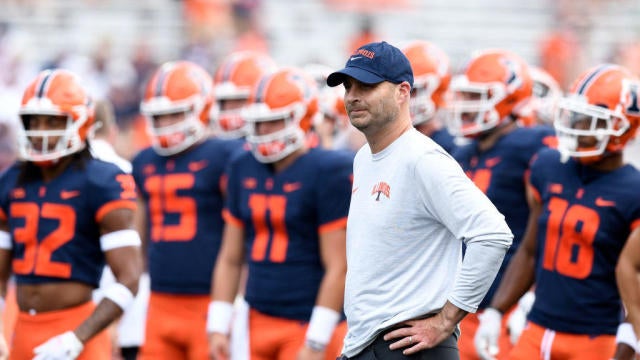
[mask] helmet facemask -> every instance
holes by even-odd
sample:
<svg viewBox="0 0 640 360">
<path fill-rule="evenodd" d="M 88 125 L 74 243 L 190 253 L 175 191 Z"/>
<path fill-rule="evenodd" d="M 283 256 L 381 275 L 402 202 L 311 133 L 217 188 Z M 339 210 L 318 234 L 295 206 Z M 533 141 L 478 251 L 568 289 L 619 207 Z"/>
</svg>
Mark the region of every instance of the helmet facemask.
<svg viewBox="0 0 640 360">
<path fill-rule="evenodd" d="M 225 139 L 236 139 L 245 137 L 248 131 L 246 127 L 246 123 L 241 114 L 242 108 L 248 104 L 249 90 L 232 94 L 224 93 L 216 95 L 216 106 L 213 106 L 210 113 L 212 132 L 218 137 Z"/>
<path fill-rule="evenodd" d="M 141 111 L 147 120 L 147 129 L 150 135 L 153 149 L 160 155 L 165 156 L 173 155 L 183 151 L 202 139 L 206 134 L 205 128 L 198 114 L 202 113 L 204 106 L 204 100 L 199 96 L 194 96 L 179 102 L 172 102 L 168 99 L 163 97 L 157 97 L 143 103 L 141 107 Z M 166 126 L 157 127 L 157 117 L 165 115 L 179 114 L 184 113 L 184 119 Z"/>
<path fill-rule="evenodd" d="M 432 99 L 433 93 L 440 85 L 440 80 L 436 75 L 432 74 L 415 79 L 411 94 L 410 107 L 411 116 L 413 125 L 416 126 L 431 120 L 435 115 L 436 111 L 436 105 Z"/>
<path fill-rule="evenodd" d="M 630 128 L 630 123 L 624 114 L 617 109 L 612 111 L 605 107 L 589 104 L 585 97 L 575 95 L 559 100 L 554 123 L 558 140 L 558 150 L 566 157 L 580 158 L 584 162 L 590 162 L 597 161 L 606 153 L 608 145 L 612 138 L 616 138 L 624 134 Z"/>
<path fill-rule="evenodd" d="M 306 111 L 302 104 L 297 104 L 283 108 L 271 110 L 266 103 L 256 103 L 243 110 L 243 116 L 248 122 L 248 133 L 247 140 L 256 159 L 263 163 L 274 163 L 284 158 L 304 146 L 305 137 L 304 132 L 299 124 Z M 284 127 L 280 130 L 264 135 L 257 134 L 257 127 L 259 123 L 279 120 L 284 122 Z"/>
<path fill-rule="evenodd" d="M 467 80 L 465 76 L 460 76 L 453 79 L 451 87 L 452 91 L 452 100 L 449 107 L 451 113 L 449 117 L 449 128 L 452 135 L 459 136 L 472 136 L 480 134 L 497 126 L 501 120 L 500 115 L 496 109 L 496 106 L 505 99 L 507 93 L 504 84 L 498 83 L 472 83 Z"/>
<path fill-rule="evenodd" d="M 73 115 L 69 113 L 58 110 L 52 105 L 46 106 L 41 103 L 47 99 L 41 99 L 40 104 L 30 103 L 20 109 L 20 114 L 22 121 L 22 126 L 18 127 L 17 135 L 19 154 L 20 158 L 24 160 L 34 162 L 40 165 L 51 165 L 61 158 L 77 152 L 85 148 L 86 144 L 81 135 L 82 129 L 87 122 L 88 118 L 87 109 L 85 106 L 77 106 L 72 108 Z M 66 124 L 64 128 L 51 130 L 30 130 L 28 124 L 29 120 L 28 117 L 37 115 L 52 116 L 62 116 L 66 118 Z M 55 147 L 50 145 L 55 143 Z"/>
</svg>

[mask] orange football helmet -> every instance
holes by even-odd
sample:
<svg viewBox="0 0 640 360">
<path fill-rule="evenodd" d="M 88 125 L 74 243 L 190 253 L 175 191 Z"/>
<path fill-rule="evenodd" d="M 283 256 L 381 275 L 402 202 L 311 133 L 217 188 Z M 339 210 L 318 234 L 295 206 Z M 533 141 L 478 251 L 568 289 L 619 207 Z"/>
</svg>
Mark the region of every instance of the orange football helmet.
<svg viewBox="0 0 640 360">
<path fill-rule="evenodd" d="M 91 99 L 81 84 L 79 77 L 70 71 L 59 69 L 41 71 L 27 87 L 23 95 L 19 112 L 21 119 L 21 125 L 18 129 L 18 142 L 19 156 L 24 160 L 33 162 L 41 166 L 53 165 L 58 159 L 77 152 L 85 148 L 86 140 L 94 121 L 94 110 Z M 29 117 L 35 115 L 67 116 L 66 128 L 49 130 L 33 130 L 29 128 Z"/>
<path fill-rule="evenodd" d="M 320 92 L 319 101 L 319 107 L 320 111 L 324 116 L 329 118 L 334 121 L 338 130 L 343 129 L 351 125 L 349 120 L 344 101 L 344 93 L 345 95 L 344 87 L 336 87 L 327 87 L 322 91 Z"/>
<path fill-rule="evenodd" d="M 300 69 L 291 67 L 279 70 L 274 73 L 262 77 L 250 96 L 249 105 L 243 110 L 242 115 L 249 125 L 247 140 L 257 160 L 264 163 L 272 163 L 282 159 L 296 150 L 304 146 L 305 134 L 311 127 L 313 119 L 318 111 L 318 98 L 317 89 L 314 79 Z M 256 133 L 256 125 L 261 122 L 277 121 L 283 119 L 285 124 L 283 129 L 273 133 L 260 135 Z"/>
<path fill-rule="evenodd" d="M 445 103 L 445 97 L 451 78 L 450 62 L 449 58 L 445 52 L 431 42 L 418 40 L 410 43 L 402 49 L 403 52 L 410 62 L 414 76 L 414 85 L 412 89 L 411 104 L 411 113 L 413 125 L 418 125 L 432 119 L 438 109 L 444 107 Z"/>
<path fill-rule="evenodd" d="M 162 64 L 148 82 L 144 98 L 141 104 L 141 111 L 147 120 L 147 128 L 150 134 L 152 146 L 158 154 L 166 156 L 178 153 L 186 149 L 204 137 L 209 121 L 209 112 L 213 102 L 212 80 L 210 76 L 203 68 L 196 64 L 188 61 L 176 61 Z M 162 115 L 176 114 L 185 113 L 183 120 L 171 125 L 159 127 L 155 118 Z"/>
<path fill-rule="evenodd" d="M 566 156 L 572 156 L 584 163 L 590 163 L 598 160 L 608 153 L 613 153 L 622 151 L 627 142 L 634 137 L 637 129 L 640 124 L 640 81 L 627 69 L 621 66 L 612 64 L 603 64 L 592 68 L 581 74 L 573 84 L 568 95 L 559 101 L 554 123 L 558 140 L 558 150 Z"/>
<path fill-rule="evenodd" d="M 216 106 L 212 107 L 211 115 L 213 130 L 217 137 L 233 139 L 246 136 L 245 122 L 240 115 L 241 108 L 245 106 L 250 94 L 251 90 L 262 76 L 276 71 L 276 63 L 267 55 L 259 52 L 249 51 L 239 51 L 231 54 L 225 58 L 216 70 L 213 81 L 214 93 L 216 100 Z M 232 102 L 238 102 L 233 106 L 229 106 Z"/>
<path fill-rule="evenodd" d="M 539 67 L 533 66 L 529 68 L 533 84 L 532 98 L 528 106 L 530 106 L 538 123 L 548 124 L 552 124 L 557 103 L 563 95 L 563 93 L 559 84 L 547 71 Z"/>
<path fill-rule="evenodd" d="M 473 137 L 491 129 L 513 117 L 521 107 L 525 106 L 532 94 L 532 83 L 527 64 L 516 54 L 502 50 L 485 50 L 472 57 L 467 64 L 463 73 L 453 78 L 450 87 L 453 97 L 450 107 L 452 113 L 448 120 L 451 134 Z"/>
</svg>

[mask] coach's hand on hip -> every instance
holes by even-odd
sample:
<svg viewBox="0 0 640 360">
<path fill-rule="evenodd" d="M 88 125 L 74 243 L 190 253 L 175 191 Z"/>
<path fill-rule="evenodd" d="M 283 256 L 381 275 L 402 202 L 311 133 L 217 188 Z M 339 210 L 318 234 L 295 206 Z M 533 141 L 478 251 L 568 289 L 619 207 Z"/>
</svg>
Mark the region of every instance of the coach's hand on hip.
<svg viewBox="0 0 640 360">
<path fill-rule="evenodd" d="M 447 301 L 442 310 L 434 316 L 423 319 L 409 320 L 398 325 L 405 326 L 392 331 L 384 335 L 384 340 L 387 341 L 398 339 L 389 346 L 390 350 L 406 348 L 403 352 L 404 355 L 411 355 L 423 350 L 433 348 L 446 339 L 455 331 L 456 326 L 459 322 L 467 313 Z"/>
</svg>

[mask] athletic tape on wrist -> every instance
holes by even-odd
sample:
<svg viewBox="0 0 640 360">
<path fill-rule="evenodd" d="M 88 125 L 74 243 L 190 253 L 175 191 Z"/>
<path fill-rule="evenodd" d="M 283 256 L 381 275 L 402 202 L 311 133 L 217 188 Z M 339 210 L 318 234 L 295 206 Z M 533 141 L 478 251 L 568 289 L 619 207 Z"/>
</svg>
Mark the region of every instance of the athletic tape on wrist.
<svg viewBox="0 0 640 360">
<path fill-rule="evenodd" d="M 233 314 L 233 304 L 228 302 L 218 301 L 212 301 L 209 305 L 207 317 L 207 332 L 212 333 L 216 332 L 221 334 L 228 335 L 230 331 Z"/>
<path fill-rule="evenodd" d="M 314 306 L 306 335 L 306 340 L 315 344 L 328 344 L 332 336 L 334 330 L 340 319 L 341 315 L 335 310 L 320 306 Z"/>
</svg>

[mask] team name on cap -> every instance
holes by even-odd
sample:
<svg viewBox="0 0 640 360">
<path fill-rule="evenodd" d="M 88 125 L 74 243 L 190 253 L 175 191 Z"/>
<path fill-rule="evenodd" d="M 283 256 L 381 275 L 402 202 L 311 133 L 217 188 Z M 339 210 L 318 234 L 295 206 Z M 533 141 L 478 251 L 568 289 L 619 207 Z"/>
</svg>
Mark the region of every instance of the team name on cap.
<svg viewBox="0 0 640 360">
<path fill-rule="evenodd" d="M 366 57 L 372 60 L 375 55 L 375 52 L 364 49 L 357 49 L 357 50 L 353 52 L 352 56 L 355 55 L 361 55 Z"/>
</svg>

